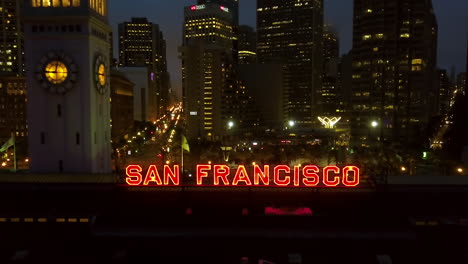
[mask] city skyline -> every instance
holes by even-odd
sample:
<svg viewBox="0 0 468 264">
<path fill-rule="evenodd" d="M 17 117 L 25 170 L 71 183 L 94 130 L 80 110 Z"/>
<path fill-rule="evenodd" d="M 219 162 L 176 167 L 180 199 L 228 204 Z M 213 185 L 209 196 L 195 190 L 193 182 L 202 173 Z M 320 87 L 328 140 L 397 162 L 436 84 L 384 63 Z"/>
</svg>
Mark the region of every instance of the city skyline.
<svg viewBox="0 0 468 264">
<path fill-rule="evenodd" d="M 114 38 L 116 42 L 117 23 L 128 20 L 132 17 L 147 17 L 152 23 L 159 24 L 167 40 L 168 68 L 171 75 L 172 86 L 179 95 L 181 91 L 181 67 L 177 49 L 182 43 L 183 6 L 195 4 L 197 0 L 165 1 L 157 1 L 142 0 L 139 6 L 130 6 L 127 1 L 110 3 L 109 19 L 114 31 Z M 445 69 L 450 73 L 453 65 L 458 73 L 465 71 L 466 45 L 466 40 L 468 36 L 468 17 L 464 16 L 464 10 L 468 10 L 468 2 L 461 0 L 451 0 L 451 5 L 447 5 L 447 1 L 441 0 L 432 0 L 439 26 L 438 57 L 438 67 Z M 340 55 L 348 52 L 352 45 L 352 19 L 353 13 L 352 9 L 353 1 L 351 0 L 336 2 L 338 1 L 325 0 L 325 17 L 324 22 L 333 24 L 337 31 L 340 39 Z M 246 24 L 256 28 L 256 1 L 245 0 L 240 2 L 240 24 Z"/>
</svg>

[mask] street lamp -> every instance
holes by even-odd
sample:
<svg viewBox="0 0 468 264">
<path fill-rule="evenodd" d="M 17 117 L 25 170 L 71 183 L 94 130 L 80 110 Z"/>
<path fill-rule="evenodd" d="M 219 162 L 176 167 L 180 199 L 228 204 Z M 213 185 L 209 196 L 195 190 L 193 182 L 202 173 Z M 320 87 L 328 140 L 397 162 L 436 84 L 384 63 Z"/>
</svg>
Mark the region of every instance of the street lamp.
<svg viewBox="0 0 468 264">
<path fill-rule="evenodd" d="M 295 126 L 295 121 L 291 120 L 288 122 L 288 126 L 291 128 Z"/>
<path fill-rule="evenodd" d="M 461 174 L 464 172 L 463 168 L 459 167 L 461 168 L 457 168 L 457 172 Z"/>
<path fill-rule="evenodd" d="M 371 124 L 372 127 L 375 128 L 379 126 L 377 125 L 379 125 L 377 121 L 372 121 Z"/>
<path fill-rule="evenodd" d="M 232 129 L 234 126 L 234 122 L 233 121 L 229 121 L 227 125 L 228 125 L 228 129 Z"/>
</svg>

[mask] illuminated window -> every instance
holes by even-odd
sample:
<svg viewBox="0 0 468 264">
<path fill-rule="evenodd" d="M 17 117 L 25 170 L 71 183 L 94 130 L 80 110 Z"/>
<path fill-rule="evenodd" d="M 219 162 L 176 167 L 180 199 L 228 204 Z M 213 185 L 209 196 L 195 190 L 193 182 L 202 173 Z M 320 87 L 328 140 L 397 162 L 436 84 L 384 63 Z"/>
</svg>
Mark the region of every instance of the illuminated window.
<svg viewBox="0 0 468 264">
<path fill-rule="evenodd" d="M 403 33 L 399 36 L 402 38 L 409 38 L 410 36 L 410 34 L 408 33 Z"/>
<path fill-rule="evenodd" d="M 371 9 L 367 9 L 366 12 L 368 13 L 372 13 L 374 11 Z"/>
<path fill-rule="evenodd" d="M 378 33 L 377 35 L 376 33 L 376 38 L 382 39 L 383 37 L 384 39 L 384 34 L 382 33 Z"/>
<path fill-rule="evenodd" d="M 59 61 L 53 61 L 48 64 L 47 65 L 45 69 L 45 75 L 48 81 L 54 84 L 59 84 L 64 82 L 68 76 L 68 70 L 64 63 L 63 63 Z"/>
<path fill-rule="evenodd" d="M 80 0 L 32 0 L 32 6 L 35 7 L 71 7 L 69 6 L 79 7 L 80 5 Z"/>
<path fill-rule="evenodd" d="M 412 61 L 412 65 L 418 65 L 423 64 L 423 60 L 421 59 L 413 59 Z"/>
<path fill-rule="evenodd" d="M 89 4 L 90 8 L 94 10 L 98 13 L 103 16 L 105 16 L 106 12 L 106 1 L 104 0 L 89 0 Z"/>
<path fill-rule="evenodd" d="M 371 35 L 363 35 L 363 40 L 366 40 L 371 39 Z"/>
<path fill-rule="evenodd" d="M 98 70 L 98 77 L 100 85 L 104 86 L 106 83 L 105 68 L 104 64 L 100 64 Z"/>
</svg>

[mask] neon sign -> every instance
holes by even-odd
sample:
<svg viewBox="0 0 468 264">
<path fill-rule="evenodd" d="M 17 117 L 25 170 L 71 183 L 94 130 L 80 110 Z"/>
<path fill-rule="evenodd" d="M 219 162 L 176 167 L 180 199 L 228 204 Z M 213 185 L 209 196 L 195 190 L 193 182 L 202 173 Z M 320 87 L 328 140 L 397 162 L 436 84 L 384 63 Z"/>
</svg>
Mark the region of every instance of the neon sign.
<svg viewBox="0 0 468 264">
<path fill-rule="evenodd" d="M 195 186 L 235 186 L 272 187 L 357 187 L 360 183 L 360 169 L 355 166 L 346 166 L 341 168 L 337 166 L 328 166 L 321 168 L 315 165 L 296 166 L 280 165 L 273 166 L 267 165 L 255 165 L 247 167 L 243 165 L 232 168 L 226 165 L 201 164 L 196 166 Z M 181 174 L 179 165 L 165 165 L 160 172 L 156 165 L 150 165 L 145 172 L 140 165 L 129 165 L 126 169 L 126 183 L 130 186 L 181 186 Z"/>
<path fill-rule="evenodd" d="M 205 9 L 205 5 L 194 5 L 189 8 L 192 10 L 200 10 Z"/>
<path fill-rule="evenodd" d="M 229 12 L 229 8 L 228 8 L 224 6 L 220 6 L 220 9 L 225 12 Z"/>
</svg>

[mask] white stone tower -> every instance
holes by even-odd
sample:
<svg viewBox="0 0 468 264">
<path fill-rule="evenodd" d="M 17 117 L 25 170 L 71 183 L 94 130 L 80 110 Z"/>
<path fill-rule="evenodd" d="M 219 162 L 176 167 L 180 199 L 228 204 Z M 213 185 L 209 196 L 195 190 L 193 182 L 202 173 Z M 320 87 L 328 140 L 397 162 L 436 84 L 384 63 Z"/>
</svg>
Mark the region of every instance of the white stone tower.
<svg viewBox="0 0 468 264">
<path fill-rule="evenodd" d="M 107 0 L 24 0 L 24 21 L 25 49 L 28 95 L 28 114 L 29 148 L 32 173 L 111 173 L 111 144 L 109 70 L 110 60 L 109 55 L 110 45 L 108 39 L 111 30 L 107 20 Z"/>
</svg>

